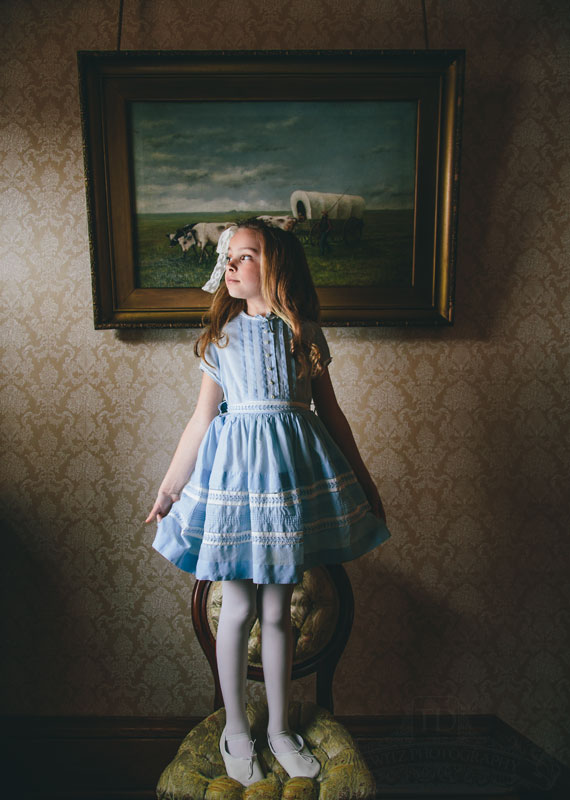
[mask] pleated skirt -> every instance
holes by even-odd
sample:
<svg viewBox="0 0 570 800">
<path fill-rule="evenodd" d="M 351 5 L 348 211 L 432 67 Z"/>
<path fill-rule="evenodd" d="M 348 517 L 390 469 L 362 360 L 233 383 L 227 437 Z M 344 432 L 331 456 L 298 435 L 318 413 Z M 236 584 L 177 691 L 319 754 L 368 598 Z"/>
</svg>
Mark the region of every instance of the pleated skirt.
<svg viewBox="0 0 570 800">
<path fill-rule="evenodd" d="M 390 534 L 384 522 L 372 514 L 363 490 L 346 459 L 317 415 L 301 404 L 261 401 L 231 407 L 212 421 L 200 446 L 194 470 L 178 501 L 159 524 L 153 547 L 180 569 L 207 580 L 252 579 L 255 584 L 300 582 L 304 571 L 316 565 L 346 562 L 367 553 L 389 538 Z"/>
</svg>

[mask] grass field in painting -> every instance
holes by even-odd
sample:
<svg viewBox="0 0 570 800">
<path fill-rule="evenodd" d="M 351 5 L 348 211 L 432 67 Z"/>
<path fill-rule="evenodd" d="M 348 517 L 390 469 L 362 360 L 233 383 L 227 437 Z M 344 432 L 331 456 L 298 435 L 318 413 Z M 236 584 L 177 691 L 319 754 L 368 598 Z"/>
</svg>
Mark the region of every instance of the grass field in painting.
<svg viewBox="0 0 570 800">
<path fill-rule="evenodd" d="M 353 244 L 348 244 L 343 240 L 342 221 L 333 221 L 333 231 L 329 240 L 330 248 L 326 256 L 320 256 L 317 240 L 311 243 L 310 230 L 311 221 L 296 227 L 295 232 L 304 244 L 308 262 L 316 286 L 327 287 L 362 286 L 402 287 L 409 284 L 412 264 L 413 214 L 411 210 L 377 210 L 365 212 L 361 238 Z M 217 258 L 215 251 L 208 250 L 201 260 L 194 249 L 183 255 L 180 245 L 171 246 L 167 235 L 186 224 L 204 221 L 235 221 L 238 217 L 235 212 L 226 214 L 146 214 L 137 216 L 138 287 L 143 288 L 189 288 L 202 286 L 208 278 Z M 278 210 L 271 212 L 253 212 L 240 214 L 240 219 L 261 214 L 283 215 L 290 212 Z"/>
</svg>

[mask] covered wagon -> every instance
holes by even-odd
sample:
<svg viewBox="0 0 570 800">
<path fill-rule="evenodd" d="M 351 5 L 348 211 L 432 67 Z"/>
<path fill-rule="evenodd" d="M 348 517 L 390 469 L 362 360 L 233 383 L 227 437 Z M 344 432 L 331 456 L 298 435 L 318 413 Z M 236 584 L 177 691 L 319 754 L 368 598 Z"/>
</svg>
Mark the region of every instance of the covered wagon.
<svg viewBox="0 0 570 800">
<path fill-rule="evenodd" d="M 319 236 L 319 223 L 326 212 L 331 223 L 333 237 L 342 239 L 348 244 L 355 244 L 362 236 L 365 201 L 363 197 L 355 195 L 329 193 L 313 191 L 295 190 L 291 195 L 290 199 L 292 214 L 298 221 L 298 230 L 305 229 L 312 244 L 317 243 Z"/>
</svg>

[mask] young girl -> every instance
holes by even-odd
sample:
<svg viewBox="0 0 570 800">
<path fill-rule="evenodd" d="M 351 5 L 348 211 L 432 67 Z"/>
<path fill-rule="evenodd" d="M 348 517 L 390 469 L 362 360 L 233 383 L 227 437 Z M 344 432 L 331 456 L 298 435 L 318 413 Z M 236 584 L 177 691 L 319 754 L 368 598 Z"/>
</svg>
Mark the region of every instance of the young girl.
<svg viewBox="0 0 570 800">
<path fill-rule="evenodd" d="M 209 324 L 196 343 L 203 379 L 196 408 L 185 430 L 146 522 L 159 521 L 154 547 L 171 562 L 200 579 L 223 580 L 223 599 L 217 635 L 217 659 L 227 723 L 219 741 L 227 773 L 245 786 L 264 777 L 251 738 L 245 703 L 248 635 L 253 620 L 259 616 L 262 636 L 262 658 L 268 705 L 268 745 L 290 776 L 317 776 L 321 766 L 298 734 L 289 729 L 288 710 L 292 659 L 291 596 L 304 571 L 316 565 L 349 561 L 371 550 L 389 537 L 380 496 L 361 458 L 348 423 L 337 402 L 328 372 L 329 350 L 318 321 L 319 309 L 317 297 L 302 246 L 294 234 L 251 220 L 239 224 L 230 237 L 224 280 L 213 299 Z M 318 416 L 309 409 L 312 396 Z"/>
</svg>

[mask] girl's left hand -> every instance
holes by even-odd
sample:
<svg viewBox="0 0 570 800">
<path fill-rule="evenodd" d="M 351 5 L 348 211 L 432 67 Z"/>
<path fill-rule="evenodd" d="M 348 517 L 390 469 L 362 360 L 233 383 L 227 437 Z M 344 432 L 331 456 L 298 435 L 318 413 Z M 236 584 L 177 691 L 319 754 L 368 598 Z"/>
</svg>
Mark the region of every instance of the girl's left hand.
<svg viewBox="0 0 570 800">
<path fill-rule="evenodd" d="M 386 514 L 376 485 L 371 480 L 370 483 L 363 487 L 369 503 L 371 507 L 372 512 L 377 518 L 382 519 L 386 524 Z"/>
</svg>

